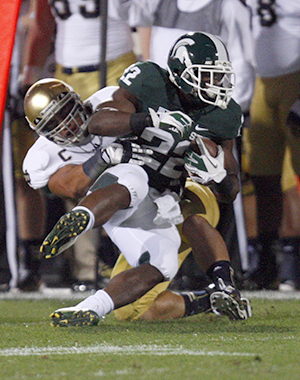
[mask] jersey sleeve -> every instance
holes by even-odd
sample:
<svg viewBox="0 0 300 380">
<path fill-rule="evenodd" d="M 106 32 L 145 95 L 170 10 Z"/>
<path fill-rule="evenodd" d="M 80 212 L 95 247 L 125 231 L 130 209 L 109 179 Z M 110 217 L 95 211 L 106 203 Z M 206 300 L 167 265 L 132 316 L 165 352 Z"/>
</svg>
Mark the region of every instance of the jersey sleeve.
<svg viewBox="0 0 300 380">
<path fill-rule="evenodd" d="M 39 150 L 35 152 L 31 149 L 30 149 L 24 159 L 23 164 L 23 171 L 25 179 L 29 186 L 35 189 L 38 189 L 46 186 L 48 183 L 50 177 L 50 173 L 47 169 L 50 159 L 50 157 L 47 151 Z"/>
<path fill-rule="evenodd" d="M 84 103 L 92 105 L 91 106 L 93 111 L 95 111 L 98 105 L 103 102 L 106 101 L 111 100 L 112 98 L 113 93 L 120 87 L 116 86 L 108 86 L 99 90 L 93 94 L 87 99 L 86 99 Z"/>
<path fill-rule="evenodd" d="M 37 140 L 28 151 L 23 162 L 23 172 L 26 180 L 31 187 L 35 189 L 45 187 L 48 183 L 51 176 L 64 166 L 69 165 L 80 165 L 92 156 L 101 145 L 106 146 L 116 139 L 114 138 L 100 138 L 96 135 L 93 140 L 85 145 L 81 146 L 68 147 L 60 146 L 50 141 L 44 137 L 39 137 Z"/>
<path fill-rule="evenodd" d="M 242 127 L 243 115 L 240 107 L 232 98 L 227 108 L 223 110 L 218 107 L 212 107 L 210 106 L 203 109 L 199 117 L 194 119 L 195 121 L 195 125 L 192 129 L 190 135 L 190 140 L 193 140 L 198 134 L 202 136 L 207 137 L 211 139 L 218 144 L 224 140 L 230 140 L 235 138 L 240 135 L 241 127 Z"/>
<path fill-rule="evenodd" d="M 150 91 L 157 90 L 158 86 L 160 86 L 160 81 L 156 80 L 159 69 L 159 66 L 152 62 L 144 61 L 146 62 L 138 62 L 128 67 L 124 72 L 122 76 L 119 81 L 120 87 L 124 87 L 138 98 L 142 98 Z"/>
<path fill-rule="evenodd" d="M 228 118 L 224 118 L 225 122 L 225 128 L 228 132 L 228 137 L 229 139 L 233 139 L 241 135 L 241 129 L 243 121 L 243 114 L 240 106 L 232 99 L 228 108 Z"/>
</svg>

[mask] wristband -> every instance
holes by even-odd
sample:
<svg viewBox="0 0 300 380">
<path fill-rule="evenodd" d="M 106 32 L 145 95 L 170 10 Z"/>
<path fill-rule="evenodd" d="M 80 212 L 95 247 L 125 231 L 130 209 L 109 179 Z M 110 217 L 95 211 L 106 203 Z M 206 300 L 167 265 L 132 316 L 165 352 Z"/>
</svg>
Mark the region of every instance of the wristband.
<svg viewBox="0 0 300 380">
<path fill-rule="evenodd" d="M 103 160 L 101 151 L 99 148 L 93 156 L 83 163 L 82 167 L 84 172 L 90 179 L 94 180 L 99 177 L 99 176 L 109 165 Z"/>
<path fill-rule="evenodd" d="M 132 132 L 139 135 L 146 127 L 153 127 L 153 124 L 152 119 L 149 113 L 132 113 L 130 117 L 130 128 Z"/>
</svg>

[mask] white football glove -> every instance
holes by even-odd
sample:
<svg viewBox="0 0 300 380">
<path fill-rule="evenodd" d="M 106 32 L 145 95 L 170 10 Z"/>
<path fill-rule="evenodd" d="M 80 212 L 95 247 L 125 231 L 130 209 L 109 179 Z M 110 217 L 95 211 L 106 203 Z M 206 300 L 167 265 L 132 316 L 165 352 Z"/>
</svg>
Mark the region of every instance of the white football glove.
<svg viewBox="0 0 300 380">
<path fill-rule="evenodd" d="M 200 151 L 201 155 L 198 154 L 190 149 L 187 152 L 185 156 L 185 168 L 188 173 L 190 178 L 196 182 L 205 185 L 213 181 L 219 183 L 226 177 L 227 173 L 224 167 L 224 152 L 221 146 L 218 144 L 218 153 L 216 157 L 211 156 L 203 141 L 201 137 L 197 137 L 196 141 Z"/>
<path fill-rule="evenodd" d="M 160 112 L 155 112 L 153 109 L 149 108 L 149 112 L 152 119 L 153 126 L 156 128 L 160 128 L 164 125 L 168 125 L 172 127 L 183 137 L 185 136 L 186 132 L 188 132 L 193 123 L 193 120 L 187 115 L 180 111 Z"/>
<path fill-rule="evenodd" d="M 101 158 L 108 164 L 115 165 L 121 163 L 128 163 L 140 165 L 151 162 L 151 156 L 154 152 L 150 149 L 144 149 L 139 145 L 128 140 L 114 142 L 105 148 L 101 149 Z"/>
</svg>

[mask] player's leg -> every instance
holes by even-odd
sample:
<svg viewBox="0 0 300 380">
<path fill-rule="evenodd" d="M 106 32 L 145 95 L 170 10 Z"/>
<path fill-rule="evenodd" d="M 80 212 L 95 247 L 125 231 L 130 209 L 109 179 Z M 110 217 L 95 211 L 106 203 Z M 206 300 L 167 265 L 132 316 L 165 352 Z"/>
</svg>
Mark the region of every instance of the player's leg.
<svg viewBox="0 0 300 380">
<path fill-rule="evenodd" d="M 151 289 L 144 295 L 134 302 L 120 308 L 114 310 L 114 314 L 118 320 L 140 320 L 138 319 L 151 320 L 155 319 L 159 320 L 170 319 L 175 319 L 183 317 L 185 313 L 185 304 L 182 296 L 171 291 L 167 290 L 167 289 L 171 281 L 163 281 Z M 112 271 L 112 277 L 116 276 L 119 273 L 131 268 L 131 267 L 126 260 L 123 254 L 120 255 Z M 178 263 L 180 268 L 182 263 L 190 252 L 190 248 L 186 249 L 178 255 Z"/>
<path fill-rule="evenodd" d="M 292 290 L 300 288 L 300 208 L 300 193 L 297 188 L 297 183 L 300 173 L 300 156 L 299 158 L 300 143 L 299 139 L 300 133 L 300 100 L 298 99 L 291 108 L 286 125 L 286 133 L 288 137 L 288 144 L 290 148 L 291 155 L 292 167 L 283 174 L 284 210 L 283 220 L 281 229 L 282 245 L 283 246 L 282 259 L 280 265 L 280 277 L 281 283 L 278 288 L 281 290 Z"/>
<path fill-rule="evenodd" d="M 82 314 L 84 312 L 91 311 L 97 314 L 99 318 L 109 313 L 113 310 L 135 301 L 140 298 L 151 289 L 164 280 L 171 280 L 176 274 L 178 267 L 178 250 L 180 242 L 179 235 L 175 227 L 165 228 L 159 233 L 155 230 L 144 231 L 138 228 L 118 227 L 111 225 L 109 230 L 107 223 L 105 227 L 109 235 L 127 257 L 127 261 L 131 264 L 132 268 L 122 271 L 113 277 L 107 286 L 81 302 L 73 308 L 58 309 L 51 316 L 54 325 L 78 324 L 78 313 Z M 88 319 L 84 322 L 88 323 Z"/>
<path fill-rule="evenodd" d="M 248 132 L 249 152 L 249 172 L 255 189 L 257 212 L 258 240 L 260 248 L 259 253 L 259 261 L 257 270 L 251 275 L 251 279 L 259 288 L 268 287 L 277 279 L 277 266 L 275 253 L 279 237 L 279 228 L 281 223 L 283 210 L 282 205 L 281 173 L 285 148 L 285 138 L 283 129 L 280 128 L 280 120 L 276 117 L 274 108 L 272 106 L 264 96 L 266 91 L 274 98 L 279 90 L 273 86 L 277 78 L 268 80 L 257 78 L 250 112 L 251 118 L 251 127 Z"/>
<path fill-rule="evenodd" d="M 251 309 L 247 299 L 241 299 L 240 293 L 236 287 L 234 280 L 234 272 L 230 262 L 229 254 L 225 243 L 221 235 L 215 228 L 219 219 L 219 208 L 215 197 L 212 193 L 209 188 L 200 185 L 193 182 L 187 182 L 185 197 L 193 203 L 181 204 L 185 220 L 182 227 L 182 238 L 189 241 L 196 262 L 201 269 L 206 273 L 213 283 L 214 287 L 209 287 L 207 290 L 210 295 L 210 300 L 213 311 L 217 314 L 224 314 L 233 319 L 247 319 L 251 314 Z M 203 301 L 203 295 L 196 295 L 196 301 L 192 299 L 191 310 L 195 312 L 199 306 L 198 300 Z M 195 207 L 190 208 L 191 204 Z M 200 309 L 202 311 L 202 303 Z"/>
<path fill-rule="evenodd" d="M 190 245 L 182 232 L 183 229 L 189 236 L 194 245 L 193 253 L 198 264 L 202 269 L 209 270 L 216 263 L 221 264 L 215 266 L 220 268 L 215 273 L 215 281 L 218 286 L 218 278 L 223 279 L 224 283 L 233 287 L 232 276 L 233 271 L 229 263 L 228 251 L 224 242 L 218 231 L 211 226 L 217 226 L 219 215 L 218 205 L 214 196 L 210 189 L 190 181 L 186 184 L 185 198 L 181 202 L 181 207 L 183 215 L 185 216 L 187 225 L 181 226 L 177 226 L 180 232 L 183 241 L 180 249 L 179 260 L 179 268 L 191 250 Z M 175 293 L 167 289 L 170 282 L 162 282 L 152 289 L 146 294 L 135 302 L 114 311 L 115 316 L 121 320 L 132 320 L 143 319 L 147 320 L 158 319 L 174 319 L 211 311 L 211 302 L 210 297 L 212 293 L 212 289 L 198 292 L 187 292 Z M 113 275 L 131 267 L 121 254 L 114 268 Z M 222 300 L 224 307 L 229 308 L 228 315 L 232 318 L 231 303 L 226 292 L 220 293 L 219 286 L 217 296 L 219 300 Z M 247 300 L 243 300 L 246 307 L 247 317 L 251 315 L 251 310 Z M 242 310 L 240 314 L 235 312 L 239 320 L 241 315 L 244 320 L 245 314 Z M 233 299 L 236 308 L 240 308 Z M 190 218 L 197 213 L 196 217 Z M 202 253 L 202 246 L 204 249 Z"/>
<path fill-rule="evenodd" d="M 257 79 L 254 96 L 251 107 L 251 128 L 249 129 L 250 155 L 250 164 L 249 169 L 256 192 L 257 212 L 258 238 L 260 247 L 258 268 L 250 277 L 259 288 L 268 287 L 272 287 L 277 280 L 278 266 L 277 267 L 276 257 L 278 250 L 279 230 L 281 225 L 283 214 L 283 196 L 281 186 L 281 174 L 284 154 L 286 147 L 286 142 L 289 134 L 286 130 L 286 121 L 290 107 L 298 96 L 298 87 L 294 84 L 299 82 L 299 73 L 297 73 L 278 78 Z M 264 92 L 269 94 L 267 99 L 263 96 Z"/>
<path fill-rule="evenodd" d="M 45 197 L 41 191 L 32 189 L 26 182 L 22 170 L 22 162 L 28 149 L 33 143 L 35 137 L 33 131 L 31 131 L 25 119 L 18 119 L 13 122 L 13 145 L 15 172 L 16 199 L 18 218 L 19 254 L 20 258 L 20 276 L 18 286 L 19 290 L 28 291 L 38 290 L 41 284 L 41 276 L 40 271 L 41 259 L 39 249 L 41 243 L 45 232 L 46 220 L 46 204 Z"/>
<path fill-rule="evenodd" d="M 92 192 L 81 200 L 77 207 L 70 212 L 63 215 L 46 238 L 41 247 L 41 251 L 47 259 L 58 255 L 73 244 L 80 235 L 93 228 L 102 226 L 118 212 L 117 218 L 126 219 L 133 213 L 146 196 L 148 192 L 148 177 L 145 171 L 140 167 L 136 165 L 126 164 L 121 164 L 106 170 L 95 183 L 92 188 Z"/>
</svg>

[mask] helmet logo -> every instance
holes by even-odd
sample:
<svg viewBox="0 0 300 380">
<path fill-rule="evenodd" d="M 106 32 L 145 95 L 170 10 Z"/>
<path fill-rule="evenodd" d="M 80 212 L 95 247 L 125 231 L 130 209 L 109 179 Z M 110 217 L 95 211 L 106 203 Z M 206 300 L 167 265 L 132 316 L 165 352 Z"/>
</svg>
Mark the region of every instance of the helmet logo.
<svg viewBox="0 0 300 380">
<path fill-rule="evenodd" d="M 184 38 L 176 43 L 174 46 L 172 51 L 170 55 L 171 58 L 176 59 L 176 58 L 183 64 L 184 64 L 188 66 L 192 65 L 192 61 L 190 59 L 188 51 L 186 47 L 186 44 L 190 46 L 195 44 L 194 40 L 190 38 Z"/>
</svg>

